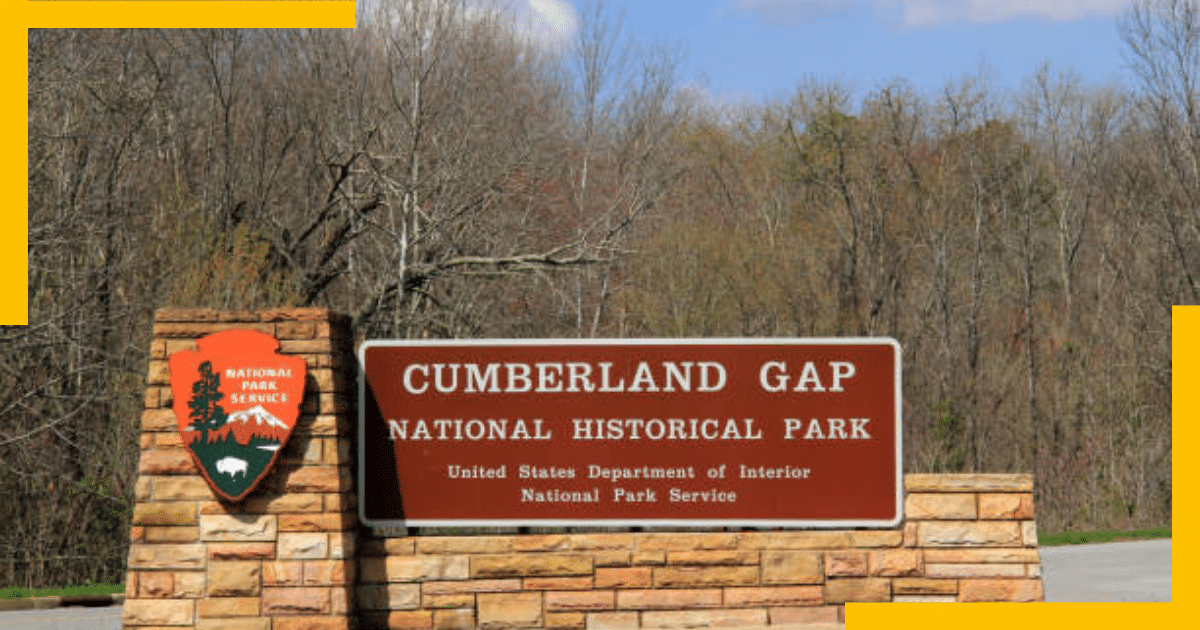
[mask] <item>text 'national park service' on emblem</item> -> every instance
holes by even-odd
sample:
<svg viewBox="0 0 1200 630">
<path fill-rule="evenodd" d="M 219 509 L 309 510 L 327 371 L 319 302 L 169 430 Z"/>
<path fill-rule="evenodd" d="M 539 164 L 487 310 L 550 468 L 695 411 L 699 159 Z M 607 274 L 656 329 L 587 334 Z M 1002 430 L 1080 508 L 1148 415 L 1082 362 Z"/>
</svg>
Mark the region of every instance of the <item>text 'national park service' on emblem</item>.
<svg viewBox="0 0 1200 630">
<path fill-rule="evenodd" d="M 198 469 L 218 495 L 230 501 L 241 501 L 269 471 L 290 436 L 298 417 L 305 386 L 305 362 L 302 357 L 279 355 L 280 344 L 272 335 L 252 330 L 228 330 L 207 335 L 197 341 L 198 350 L 185 350 L 172 354 L 169 359 L 174 410 L 184 446 L 189 450 Z"/>
</svg>

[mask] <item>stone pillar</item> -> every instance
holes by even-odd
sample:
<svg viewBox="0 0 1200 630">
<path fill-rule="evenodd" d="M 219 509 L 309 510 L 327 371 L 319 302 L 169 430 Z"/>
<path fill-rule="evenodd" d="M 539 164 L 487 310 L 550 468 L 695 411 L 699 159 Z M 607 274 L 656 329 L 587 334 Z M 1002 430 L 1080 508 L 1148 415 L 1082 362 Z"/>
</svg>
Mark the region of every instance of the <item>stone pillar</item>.
<svg viewBox="0 0 1200 630">
<path fill-rule="evenodd" d="M 142 425 L 141 448 L 126 586 L 123 625 L 132 630 L 180 630 L 348 630 L 354 627 L 355 550 L 357 522 L 352 463 L 354 361 L 347 318 L 319 308 L 292 308 L 257 311 L 221 311 L 209 309 L 161 309 L 156 313 Z M 273 469 L 241 503 L 220 501 L 197 470 L 182 443 L 174 414 L 167 357 L 178 350 L 195 347 L 196 338 L 233 327 L 272 333 L 281 343 L 280 353 L 305 357 L 307 370 L 304 400 L 294 431 Z"/>
</svg>

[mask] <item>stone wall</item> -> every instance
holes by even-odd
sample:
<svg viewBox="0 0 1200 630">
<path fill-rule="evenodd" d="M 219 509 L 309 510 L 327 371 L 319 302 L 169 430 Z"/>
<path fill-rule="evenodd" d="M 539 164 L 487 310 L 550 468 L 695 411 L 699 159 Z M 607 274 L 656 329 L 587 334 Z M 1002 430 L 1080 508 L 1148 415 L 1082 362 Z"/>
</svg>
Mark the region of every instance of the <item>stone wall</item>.
<svg viewBox="0 0 1200 630">
<path fill-rule="evenodd" d="M 1041 601 L 1043 597 L 1030 475 L 906 475 L 906 522 L 900 530 L 678 532 L 387 538 L 361 542 L 358 599 L 364 628 L 502 628 L 619 629 L 831 623 L 843 621 L 845 602 L 906 601 Z"/>
<path fill-rule="evenodd" d="M 164 309 L 156 313 L 142 424 L 141 448 L 124 607 L 124 626 L 141 630 L 188 627 L 200 630 L 334 630 L 352 627 L 356 529 L 356 496 L 352 487 L 353 359 L 346 319 L 322 309 L 279 309 L 260 312 Z M 193 348 L 197 337 L 229 328 L 248 328 L 270 333 L 280 340 L 281 353 L 303 356 L 307 363 L 305 398 L 293 433 L 273 468 L 245 501 L 236 504 L 219 501 L 184 450 L 172 406 L 167 357 L 178 350 Z"/>
<path fill-rule="evenodd" d="M 252 312 L 165 308 L 157 312 L 147 386 L 124 615 L 124 627 L 138 630 L 195 629 L 261 630 L 410 629 L 632 628 L 772 625 L 841 622 L 846 601 L 1040 601 L 1043 597 L 1030 475 L 905 475 L 905 524 L 894 530 L 664 532 L 378 537 L 358 525 L 353 485 L 355 362 L 345 318 L 322 309 L 278 309 Z M 173 411 L 167 357 L 204 335 L 230 328 L 249 328 L 276 335 L 283 353 L 304 356 L 308 366 L 305 396 L 295 431 L 274 467 L 245 501 L 236 504 L 217 500 L 183 448 Z"/>
</svg>

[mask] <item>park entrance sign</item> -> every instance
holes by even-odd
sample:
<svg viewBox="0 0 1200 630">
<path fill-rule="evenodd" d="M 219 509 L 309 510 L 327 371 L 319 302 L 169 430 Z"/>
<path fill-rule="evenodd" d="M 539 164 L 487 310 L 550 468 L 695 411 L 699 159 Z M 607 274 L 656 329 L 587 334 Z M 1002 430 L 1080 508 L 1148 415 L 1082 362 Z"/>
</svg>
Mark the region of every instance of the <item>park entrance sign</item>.
<svg viewBox="0 0 1200 630">
<path fill-rule="evenodd" d="M 900 347 L 892 338 L 836 339 L 653 340 L 369 341 L 360 347 L 359 504 L 362 521 L 372 526 L 683 526 L 896 527 L 902 518 Z"/>
<path fill-rule="evenodd" d="M 279 340 L 268 334 L 250 329 L 230 329 L 207 335 L 196 342 L 197 350 L 185 349 L 172 354 L 169 359 L 173 404 L 182 443 L 192 457 L 197 469 L 217 495 L 228 501 L 242 501 L 268 473 L 291 434 L 298 418 L 305 387 L 306 363 L 302 357 L 281 355 Z"/>
<path fill-rule="evenodd" d="M 318 308 L 231 310 L 162 308 L 155 311 L 139 444 L 137 504 L 130 513 L 124 628 L 220 628 L 541 627 L 592 624 L 698 625 L 837 624 L 850 601 L 1042 601 L 1032 474 L 905 474 L 900 521 L 900 348 L 888 339 L 368 342 L 356 353 L 350 317 Z M 585 530 L 549 536 L 528 534 L 517 527 L 541 524 Z M 658 526 L 709 531 L 611 531 Z M 277 454 L 281 469 L 262 473 Z M 388 525 L 449 527 L 395 530 Z M 726 526 L 767 531 L 710 531 Z M 823 531 L 772 531 L 817 527 Z"/>
</svg>

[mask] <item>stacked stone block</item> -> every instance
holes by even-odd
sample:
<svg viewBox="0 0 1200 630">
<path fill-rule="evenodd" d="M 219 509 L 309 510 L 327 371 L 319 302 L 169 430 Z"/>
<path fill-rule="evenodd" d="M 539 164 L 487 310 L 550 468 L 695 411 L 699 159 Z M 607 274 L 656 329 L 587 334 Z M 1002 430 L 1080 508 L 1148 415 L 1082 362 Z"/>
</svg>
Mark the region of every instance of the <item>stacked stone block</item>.
<svg viewBox="0 0 1200 630">
<path fill-rule="evenodd" d="M 954 475 L 912 474 L 906 476 L 904 545 L 921 549 L 921 575 L 919 580 L 896 581 L 893 601 L 1043 601 L 1043 592 L 1033 500 L 1033 475 L 1006 475 L 1000 474 Z"/>
<path fill-rule="evenodd" d="M 263 311 L 221 311 L 206 309 L 161 309 L 156 314 L 142 425 L 141 447 L 124 610 L 124 627 L 145 630 L 193 628 L 200 630 L 344 630 L 352 627 L 355 562 L 356 497 L 352 487 L 353 359 L 346 319 L 322 309 L 278 309 Z M 230 328 L 254 329 L 274 335 L 281 343 L 280 353 L 303 356 L 307 364 L 305 393 L 296 427 L 271 471 L 241 503 L 220 501 L 197 470 L 178 433 L 169 379 L 168 355 L 195 346 L 196 338 Z"/>
<path fill-rule="evenodd" d="M 353 483 L 355 364 L 346 318 L 321 309 L 234 311 L 164 309 L 157 312 L 147 386 L 124 615 L 125 628 L 140 630 L 350 630 L 354 628 L 513 630 L 547 628 L 578 630 L 822 624 L 842 622 L 847 601 L 1041 601 L 1043 596 L 1030 475 L 906 475 L 904 524 L 893 530 L 812 530 L 614 533 L 518 535 L 371 537 L 357 522 Z M 309 366 L 305 394 L 296 428 L 272 471 L 242 503 L 218 501 L 182 445 L 173 410 L 167 359 L 173 352 L 194 347 L 196 338 L 233 327 L 267 331 L 280 340 L 282 353 L 303 356 Z"/>
<path fill-rule="evenodd" d="M 412 537 L 371 540 L 361 544 L 358 602 L 364 627 L 412 630 L 556 628 L 572 630 L 786 625 L 842 622 L 845 602 L 910 601 L 1038 601 L 1043 600 L 1030 475 L 906 475 L 906 521 L 896 530 L 771 531 Z"/>
</svg>

